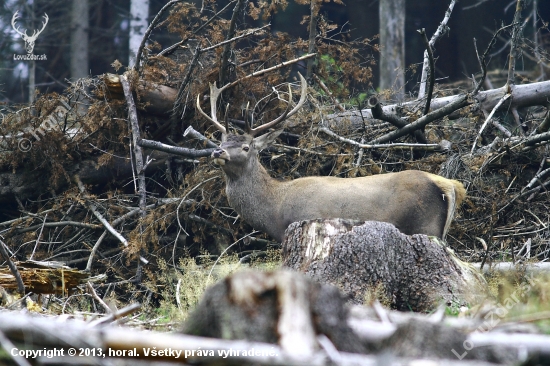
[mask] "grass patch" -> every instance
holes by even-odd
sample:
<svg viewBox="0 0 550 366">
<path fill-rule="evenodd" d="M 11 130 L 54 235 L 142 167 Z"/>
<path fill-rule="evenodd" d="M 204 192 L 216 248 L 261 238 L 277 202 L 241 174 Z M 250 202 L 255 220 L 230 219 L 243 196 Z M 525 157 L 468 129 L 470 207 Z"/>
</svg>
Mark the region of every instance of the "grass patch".
<svg viewBox="0 0 550 366">
<path fill-rule="evenodd" d="M 161 288 L 160 292 L 162 296 L 159 306 L 151 306 L 146 309 L 149 318 L 152 316 L 158 319 L 158 323 L 177 324 L 185 321 L 203 295 L 207 288 L 229 275 L 238 271 L 250 268 L 267 271 L 280 268 L 281 258 L 280 250 L 268 250 L 260 256 L 252 256 L 249 264 L 241 264 L 236 254 L 223 256 L 216 262 L 205 252 L 199 260 L 189 257 L 180 258 L 177 269 L 170 268 L 165 261 L 159 260 L 159 276 L 156 280 L 156 286 Z"/>
<path fill-rule="evenodd" d="M 480 316 L 485 319 L 494 326 L 501 326 L 506 323 L 527 324 L 533 324 L 543 333 L 550 334 L 550 273 L 541 272 L 537 273 L 522 271 L 509 271 L 505 272 L 492 272 L 485 275 L 488 284 L 489 298 L 481 304 L 473 304 L 467 312 L 455 306 L 447 306 L 444 313 L 448 316 Z"/>
</svg>

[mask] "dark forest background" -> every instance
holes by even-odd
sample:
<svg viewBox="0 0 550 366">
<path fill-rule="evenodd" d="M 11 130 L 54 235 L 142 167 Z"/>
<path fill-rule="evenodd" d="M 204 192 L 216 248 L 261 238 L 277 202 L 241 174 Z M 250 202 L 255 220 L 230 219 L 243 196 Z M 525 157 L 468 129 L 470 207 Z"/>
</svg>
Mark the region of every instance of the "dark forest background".
<svg viewBox="0 0 550 366">
<path fill-rule="evenodd" d="M 49 17 L 49 23 L 37 39 L 34 54 L 47 56 L 47 60 L 36 62 L 35 84 L 40 93 L 61 92 L 67 87 L 68 81 L 76 79 L 71 73 L 70 58 L 76 56 L 71 48 L 71 35 L 74 30 L 71 20 L 71 1 L 14 0 L 3 2 L 0 6 L 0 102 L 6 104 L 27 102 L 28 96 L 29 62 L 14 60 L 13 54 L 24 54 L 24 42 L 11 26 L 11 20 L 14 13 L 19 10 L 20 17 L 17 24 L 23 29 L 39 29 L 45 12 Z M 461 0 L 455 8 L 449 23 L 450 31 L 436 46 L 436 76 L 441 84 L 468 78 L 480 70 L 473 43 L 475 38 L 480 46 L 485 47 L 497 29 L 512 21 L 516 1 L 496 0 Z M 115 71 L 111 65 L 117 59 L 124 65 L 128 65 L 128 45 L 130 1 L 89 0 L 88 54 L 89 60 L 88 75 L 92 76 Z M 407 73 L 407 92 L 414 92 L 421 74 L 410 71 L 422 62 L 424 47 L 422 39 L 416 31 L 420 28 L 425 28 L 429 36 L 434 33 L 450 2 L 437 0 L 410 0 L 406 2 L 405 42 Z M 369 38 L 375 46 L 380 27 L 378 12 L 379 0 L 345 0 L 343 5 L 331 1 L 324 3 L 320 13 L 339 27 L 344 37 L 350 40 Z M 271 32 L 284 32 L 307 40 L 308 23 L 301 20 L 310 13 L 309 7 L 290 1 L 285 10 L 272 14 L 271 19 L 254 21 L 244 11 L 240 21 L 253 27 L 271 23 Z M 533 21 L 532 1 L 527 6 L 530 13 L 527 17 L 524 33 L 525 39 L 532 39 L 535 29 L 543 29 L 550 16 L 550 1 L 538 0 L 537 25 Z M 506 67 L 507 45 L 509 37 L 503 36 L 498 39 L 491 58 L 489 69 L 494 70 Z M 155 29 L 151 38 L 158 42 L 164 48 L 178 41 L 177 35 L 168 33 L 165 26 Z M 148 22 L 152 19 L 167 1 L 150 0 Z M 518 71 L 534 69 L 535 61 L 523 56 L 516 67 Z M 376 65 L 372 67 L 374 76 L 371 85 L 358 85 L 355 91 L 360 92 L 368 87 L 377 88 L 379 72 Z M 379 54 L 373 47 L 370 55 L 377 61 Z M 218 8 L 223 7 L 227 0 L 217 1 Z M 231 16 L 231 11 L 221 15 L 227 18 Z"/>
</svg>

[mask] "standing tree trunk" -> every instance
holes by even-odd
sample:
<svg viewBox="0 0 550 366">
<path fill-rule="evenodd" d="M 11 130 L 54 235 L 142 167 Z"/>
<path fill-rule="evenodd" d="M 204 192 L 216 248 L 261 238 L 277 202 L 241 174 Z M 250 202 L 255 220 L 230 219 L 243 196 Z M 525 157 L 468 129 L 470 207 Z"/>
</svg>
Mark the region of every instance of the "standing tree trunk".
<svg viewBox="0 0 550 366">
<path fill-rule="evenodd" d="M 148 26 L 149 6 L 149 0 L 131 0 L 130 9 L 130 19 L 129 42 L 129 66 L 133 66 L 136 59 L 136 54 L 144 36 Z"/>
<path fill-rule="evenodd" d="M 403 100 L 404 96 L 405 74 L 404 76 L 405 64 L 405 0 L 380 0 L 379 10 L 380 30 L 380 81 L 379 86 L 381 90 L 392 89 L 394 97 L 399 101 Z"/>
<path fill-rule="evenodd" d="M 37 62 L 33 60 L 29 62 L 29 82 L 28 87 L 29 97 L 28 95 L 29 104 L 31 104 L 34 102 L 35 90 L 35 86 L 36 82 L 35 81 L 36 70 L 36 66 L 35 62 Z"/>
<path fill-rule="evenodd" d="M 72 31 L 71 35 L 70 76 L 73 81 L 82 78 L 87 77 L 89 73 L 88 40 L 89 22 L 89 11 L 88 0 L 79 0 L 72 3 L 71 26 Z"/>
</svg>

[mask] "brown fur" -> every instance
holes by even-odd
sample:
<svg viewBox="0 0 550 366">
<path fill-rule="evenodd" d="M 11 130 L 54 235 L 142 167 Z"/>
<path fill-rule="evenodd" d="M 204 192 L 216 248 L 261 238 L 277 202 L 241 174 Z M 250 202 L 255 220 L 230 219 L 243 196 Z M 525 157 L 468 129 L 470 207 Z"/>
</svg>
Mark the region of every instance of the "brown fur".
<svg viewBox="0 0 550 366">
<path fill-rule="evenodd" d="M 244 220 L 254 227 L 267 233 L 277 240 L 282 241 L 286 227 L 292 222 L 311 219 L 324 219 L 339 218 L 388 222 L 393 224 L 404 233 L 410 235 L 418 233 L 444 238 L 450 225 L 455 209 L 465 198 L 465 190 L 461 183 L 432 174 L 414 170 L 355 178 L 317 177 L 308 177 L 287 181 L 278 181 L 270 177 L 259 161 L 257 155 L 260 150 L 268 146 L 278 135 L 281 131 L 276 131 L 254 138 L 249 135 L 227 135 L 220 148 L 213 153 L 214 161 L 220 165 L 225 172 L 227 185 L 226 190 L 229 202 Z"/>
</svg>

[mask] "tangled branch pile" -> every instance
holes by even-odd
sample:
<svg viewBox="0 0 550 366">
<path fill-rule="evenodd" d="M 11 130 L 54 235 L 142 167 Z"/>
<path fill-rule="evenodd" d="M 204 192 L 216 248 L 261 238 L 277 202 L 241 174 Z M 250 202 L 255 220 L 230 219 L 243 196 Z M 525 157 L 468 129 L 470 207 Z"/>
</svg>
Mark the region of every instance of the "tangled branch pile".
<svg viewBox="0 0 550 366">
<path fill-rule="evenodd" d="M 179 257 L 202 257 L 223 252 L 230 245 L 243 261 L 278 245 L 240 220 L 229 206 L 224 195 L 222 173 L 206 158 L 221 136 L 194 110 L 197 96 L 205 106 L 209 83 L 237 83 L 223 94 L 221 108 L 235 129 L 243 129 L 247 104 L 255 121 L 270 120 L 285 111 L 285 81 L 295 79 L 297 70 L 309 76 L 308 104 L 288 122 L 280 143 L 262 154 L 262 161 L 274 177 L 285 179 L 314 175 L 353 177 L 417 168 L 463 181 L 470 194 L 449 233 L 448 243 L 468 259 L 512 257 L 546 259 L 550 252 L 547 208 L 549 117 L 544 105 L 550 96 L 549 82 L 515 84 L 508 82 L 504 88 L 480 91 L 486 70 L 475 88 L 435 86 L 428 111 L 426 97 L 398 106 L 379 106 L 384 94 L 370 99 L 373 109 L 360 111 L 367 97 L 355 90 L 365 90 L 370 84 L 373 47 L 368 40 L 349 42 L 337 26 L 329 23 L 313 9 L 311 18 L 317 21 L 316 33 L 309 40 L 293 39 L 284 34 L 270 34 L 266 28 L 251 28 L 237 16 L 243 12 L 243 0 L 235 0 L 220 10 L 213 1 L 201 10 L 191 4 L 170 2 L 149 27 L 153 30 L 162 26 L 182 39 L 171 47 L 152 41 L 126 71 L 117 60 L 112 66 L 125 75 L 104 75 L 76 82 L 64 95 L 42 94 L 31 107 L 13 107 L 0 123 L 3 150 L 0 159 L 1 236 L 12 258 L 62 262 L 68 265 L 108 275 L 112 283 L 133 285 L 131 298 L 161 294 L 158 272 L 166 263 L 177 268 Z M 245 9 L 253 24 L 279 8 L 267 1 L 264 6 Z M 499 128 L 479 130 L 490 122 Z M 233 19 L 223 19 L 233 11 Z"/>
</svg>

